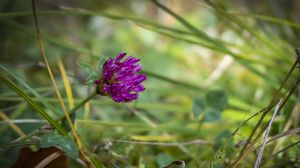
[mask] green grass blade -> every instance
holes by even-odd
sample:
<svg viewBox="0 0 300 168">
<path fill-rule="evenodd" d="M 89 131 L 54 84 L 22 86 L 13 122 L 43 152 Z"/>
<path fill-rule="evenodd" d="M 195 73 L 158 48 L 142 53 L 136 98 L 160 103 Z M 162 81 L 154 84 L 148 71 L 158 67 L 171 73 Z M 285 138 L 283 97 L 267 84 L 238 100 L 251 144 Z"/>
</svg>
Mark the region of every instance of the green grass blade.
<svg viewBox="0 0 300 168">
<path fill-rule="evenodd" d="M 198 37 L 201 39 L 202 39 L 208 43 L 209 43 L 215 46 L 218 46 L 219 48 L 226 49 L 226 48 L 223 44 L 223 42 L 217 39 L 214 39 L 212 38 L 202 31 L 198 29 L 194 26 L 191 24 L 186 20 L 177 14 L 167 7 L 163 5 L 156 0 L 150 0 L 160 8 L 171 15 L 172 16 L 180 23 L 187 28 L 192 32 Z"/>
<path fill-rule="evenodd" d="M 235 16 L 231 14 L 230 13 L 225 11 L 220 7 L 216 4 L 212 2 L 209 0 L 205 0 L 206 3 L 211 7 L 219 14 L 222 16 L 223 16 L 243 29 L 247 31 L 255 37 L 261 42 L 268 47 L 273 51 L 278 54 L 280 55 L 284 55 L 285 54 L 273 45 L 272 41 L 270 41 L 263 36 L 253 28 L 248 25 L 247 24 L 243 22 Z"/>
</svg>

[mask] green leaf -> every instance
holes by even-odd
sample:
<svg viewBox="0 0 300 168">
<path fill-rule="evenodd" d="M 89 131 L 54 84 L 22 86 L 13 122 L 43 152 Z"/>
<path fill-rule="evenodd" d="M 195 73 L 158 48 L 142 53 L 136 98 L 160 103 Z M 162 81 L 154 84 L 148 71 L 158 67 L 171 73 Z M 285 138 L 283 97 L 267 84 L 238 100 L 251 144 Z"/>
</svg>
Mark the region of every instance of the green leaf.
<svg viewBox="0 0 300 168">
<path fill-rule="evenodd" d="M 224 153 L 224 157 L 222 158 L 224 161 L 224 158 L 231 158 L 235 156 L 234 154 L 235 152 L 236 146 L 235 148 L 235 143 L 234 143 L 232 138 L 230 138 L 232 134 L 231 133 L 229 130 L 224 130 L 220 132 L 215 139 L 215 142 L 213 148 L 216 152 L 224 147 L 225 148 Z"/>
<path fill-rule="evenodd" d="M 96 80 L 98 76 L 94 74 L 89 74 L 89 77 L 88 75 L 86 83 L 89 85 L 90 85 L 94 84 L 95 78 Z"/>
<path fill-rule="evenodd" d="M 165 153 L 161 153 L 156 156 L 156 161 L 159 166 L 157 167 L 163 167 L 167 165 L 171 162 L 172 162 L 172 158 L 169 154 Z"/>
<path fill-rule="evenodd" d="M 71 138 L 64 136 L 63 136 L 59 134 L 55 131 L 51 133 L 45 133 L 41 138 L 41 147 L 44 148 L 53 146 L 57 146 L 61 148 L 65 153 L 75 159 L 79 158 L 78 157 L 78 152 L 77 147 L 73 140 Z"/>
<path fill-rule="evenodd" d="M 224 91 L 220 90 L 213 90 L 215 91 L 211 91 L 206 94 L 206 103 L 209 107 L 217 110 L 222 111 L 227 107 L 228 103 L 228 99 Z"/>
<path fill-rule="evenodd" d="M 231 132 L 227 130 L 223 130 L 223 131 L 219 133 L 215 139 L 215 143 L 214 144 L 213 149 L 216 151 L 222 147 L 226 141 L 231 135 Z"/>
<path fill-rule="evenodd" d="M 97 65 L 98 69 L 97 69 L 99 74 L 103 73 L 102 72 L 102 68 L 103 64 L 107 61 L 106 60 L 105 58 L 99 58 L 98 67 Z"/>
<path fill-rule="evenodd" d="M 205 109 L 204 117 L 204 121 L 210 122 L 214 122 L 219 121 L 221 117 L 221 112 L 223 112 L 217 109 L 210 108 L 206 110 Z"/>
<path fill-rule="evenodd" d="M 92 65 L 82 62 L 79 62 L 78 65 L 88 74 L 93 74 L 97 75 L 97 74 Z"/>
<path fill-rule="evenodd" d="M 96 78 L 97 80 L 98 75 L 96 71 L 94 69 L 92 65 L 82 62 L 77 63 L 79 64 L 79 65 L 88 75 L 86 82 L 88 85 L 94 84 L 93 83 Z"/>
<path fill-rule="evenodd" d="M 193 110 L 193 114 L 194 118 L 198 118 L 198 117 L 202 112 L 203 114 L 203 112 L 205 108 L 205 103 L 203 99 L 199 97 L 198 97 L 194 99 L 193 102 L 192 108 Z"/>
</svg>

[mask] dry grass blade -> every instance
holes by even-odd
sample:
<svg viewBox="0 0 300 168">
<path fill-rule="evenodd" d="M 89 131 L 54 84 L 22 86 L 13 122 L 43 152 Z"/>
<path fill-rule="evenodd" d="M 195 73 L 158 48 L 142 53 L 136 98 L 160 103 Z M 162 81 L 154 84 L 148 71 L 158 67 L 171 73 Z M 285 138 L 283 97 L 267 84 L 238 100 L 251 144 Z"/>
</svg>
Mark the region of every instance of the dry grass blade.
<svg viewBox="0 0 300 168">
<path fill-rule="evenodd" d="M 4 121 L 9 123 L 10 127 L 20 136 L 23 137 L 21 136 L 25 136 L 25 133 L 16 125 L 12 122 L 11 121 L 9 118 L 4 112 L 0 111 L 0 118 L 4 120 Z"/>
<path fill-rule="evenodd" d="M 300 110 L 300 102 L 298 102 L 294 107 L 289 118 L 286 123 L 283 129 L 283 132 L 288 131 L 290 128 L 292 124 L 293 120 L 297 120 L 298 116 L 297 118 L 298 113 Z M 281 145 L 283 141 L 284 140 L 279 140 L 278 142 L 277 140 L 275 147 L 273 149 L 272 154 L 275 154 L 278 149 Z"/>
<path fill-rule="evenodd" d="M 272 142 L 287 136 L 294 135 L 300 133 L 300 127 L 298 128 L 292 129 L 281 133 L 274 136 L 270 138 L 268 139 L 270 140 L 267 140 L 266 144 L 272 143 Z M 257 147 L 252 149 L 252 151 L 254 151 L 258 148 L 262 146 L 257 146 Z M 277 151 L 276 153 L 278 153 Z"/>
<path fill-rule="evenodd" d="M 264 150 L 267 140 L 267 138 L 269 134 L 269 132 L 271 128 L 271 126 L 279 110 L 281 102 L 282 102 L 282 99 L 280 99 L 280 100 L 276 106 L 274 110 L 274 112 L 270 121 L 268 124 L 266 131 L 263 138 L 263 142 L 260 149 L 257 159 L 255 163 L 255 164 L 254 168 L 259 168 L 259 167 L 261 160 Z"/>
<path fill-rule="evenodd" d="M 295 134 L 300 133 L 300 127 L 297 128 L 285 131 L 281 133 L 276 135 L 269 139 L 267 143 L 271 142 L 283 137 Z"/>
<path fill-rule="evenodd" d="M 296 142 L 289 145 L 281 150 L 270 156 L 261 163 L 261 165 L 263 165 L 272 159 L 279 154 L 283 152 L 296 145 L 300 143 L 300 140 Z"/>
</svg>

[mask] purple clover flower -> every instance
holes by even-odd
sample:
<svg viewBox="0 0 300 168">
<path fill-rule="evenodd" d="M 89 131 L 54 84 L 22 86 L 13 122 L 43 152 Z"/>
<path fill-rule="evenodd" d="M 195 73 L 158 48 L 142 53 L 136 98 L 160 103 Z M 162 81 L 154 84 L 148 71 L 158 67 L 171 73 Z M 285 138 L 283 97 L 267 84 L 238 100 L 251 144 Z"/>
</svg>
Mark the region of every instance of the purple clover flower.
<svg viewBox="0 0 300 168">
<path fill-rule="evenodd" d="M 120 62 L 126 55 L 126 53 L 121 53 L 115 58 L 110 58 L 103 64 L 102 68 L 102 72 L 100 80 L 95 80 L 95 84 L 97 85 L 97 92 L 102 95 L 109 95 L 116 102 L 129 102 L 134 100 L 138 98 L 138 92 L 141 92 L 145 90 L 144 85 L 143 87 L 142 82 L 148 78 L 145 75 L 137 73 L 141 70 L 142 66 L 141 66 L 136 63 L 140 61 L 140 59 L 131 56 L 127 57 L 124 61 Z"/>
</svg>

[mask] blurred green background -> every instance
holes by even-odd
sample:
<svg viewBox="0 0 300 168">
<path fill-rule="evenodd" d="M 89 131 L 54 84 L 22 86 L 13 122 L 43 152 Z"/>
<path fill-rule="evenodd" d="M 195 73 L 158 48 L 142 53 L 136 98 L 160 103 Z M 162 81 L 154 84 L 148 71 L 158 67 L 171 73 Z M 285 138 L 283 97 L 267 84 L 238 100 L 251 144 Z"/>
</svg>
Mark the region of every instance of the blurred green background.
<svg viewBox="0 0 300 168">
<path fill-rule="evenodd" d="M 85 98 L 95 89 L 85 84 L 87 75 L 78 65 L 78 61 L 88 63 L 97 68 L 97 63 L 122 52 L 140 58 L 144 73 L 149 76 L 145 84 L 146 89 L 137 101 L 127 104 L 118 104 L 107 98 L 97 97 L 78 111 L 76 124 L 82 139 L 86 141 L 97 158 L 108 167 L 163 167 L 175 160 L 184 160 L 187 167 L 204 167 L 213 159 L 217 150 L 228 136 L 246 119 L 268 105 L 296 58 L 294 50 L 299 44 L 300 24 L 300 1 L 292 0 L 270 0 L 258 1 L 243 0 L 227 1 L 217 0 L 210 3 L 200 0 L 162 0 L 158 2 L 166 8 L 160 7 L 151 1 L 129 0 L 69 1 L 71 0 L 55 1 L 40 0 L 36 2 L 41 33 L 49 60 L 57 81 L 67 103 L 63 83 L 58 65 L 58 59 L 62 60 L 71 82 L 75 103 Z M 60 107 L 40 52 L 36 38 L 30 1 L 14 0 L 1 0 L 0 5 L 0 60 L 2 65 L 44 97 L 50 103 L 60 111 Z M 0 109 L 12 120 L 21 121 L 17 124 L 23 132 L 28 133 L 42 125 L 40 116 L 20 97 L 6 86 L 1 84 Z M 273 124 L 270 136 L 275 135 L 286 129 L 299 127 L 299 115 L 292 115 L 293 111 L 299 112 L 298 103 L 298 93 L 295 92 Z M 253 119 L 231 139 L 223 166 L 229 163 L 238 156 L 240 148 L 237 144 L 248 137 L 259 117 Z M 299 154 L 300 150 L 299 145 L 269 162 L 265 166 L 299 165 Z M 19 137 L 5 121 L 0 124 L 0 144 L 6 144 Z M 0 163 L 6 167 L 16 162 L 19 146 L 0 152 Z M 298 140 L 296 135 L 279 142 L 275 142 L 266 147 L 265 155 L 271 154 L 274 147 L 278 150 Z M 254 163 L 256 156 L 253 152 L 243 163 L 243 167 L 252 167 L 247 162 Z M 298 69 L 287 82 L 291 85 L 299 78 Z M 81 167 L 76 161 L 69 159 L 71 167 Z M 30 124 L 26 119 L 39 119 Z M 225 108 L 218 109 L 220 102 Z M 54 116 L 49 109 L 49 115 Z M 212 95 L 212 99 L 206 98 Z"/>
</svg>

